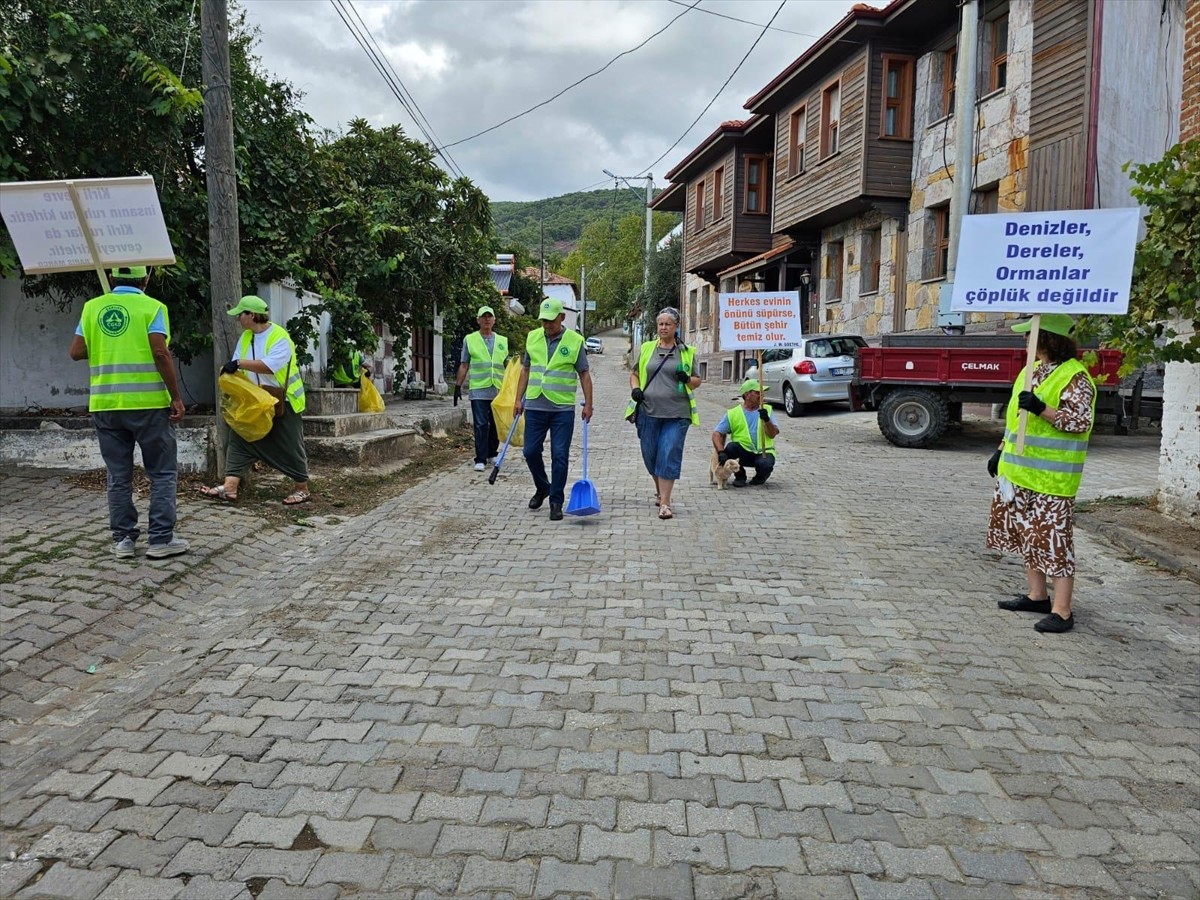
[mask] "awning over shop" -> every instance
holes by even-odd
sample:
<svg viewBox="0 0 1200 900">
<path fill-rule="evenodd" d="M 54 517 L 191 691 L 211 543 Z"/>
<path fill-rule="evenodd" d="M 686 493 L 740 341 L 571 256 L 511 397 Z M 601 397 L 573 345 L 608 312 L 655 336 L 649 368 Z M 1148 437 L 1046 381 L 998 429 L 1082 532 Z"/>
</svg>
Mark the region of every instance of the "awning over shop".
<svg viewBox="0 0 1200 900">
<path fill-rule="evenodd" d="M 752 272 L 781 257 L 785 256 L 795 248 L 795 242 L 789 239 L 785 244 L 734 265 L 718 273 L 718 278 L 735 277 L 739 275 Z"/>
</svg>

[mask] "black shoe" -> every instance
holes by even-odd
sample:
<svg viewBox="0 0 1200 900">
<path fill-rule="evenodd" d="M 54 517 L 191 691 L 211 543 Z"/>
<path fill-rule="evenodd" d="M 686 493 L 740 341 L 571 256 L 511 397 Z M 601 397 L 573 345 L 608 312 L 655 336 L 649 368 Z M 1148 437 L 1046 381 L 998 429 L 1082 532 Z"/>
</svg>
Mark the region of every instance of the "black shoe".
<svg viewBox="0 0 1200 900">
<path fill-rule="evenodd" d="M 551 521 L 563 520 L 563 509 L 562 504 L 551 501 L 550 504 L 550 513 L 549 517 Z"/>
<path fill-rule="evenodd" d="M 548 492 L 537 490 L 528 502 L 528 508 L 532 510 L 540 509 L 543 503 L 548 496 Z"/>
<path fill-rule="evenodd" d="M 750 485 L 760 485 L 764 484 L 767 480 L 767 476 L 757 476 L 757 475 L 748 481 Z"/>
<path fill-rule="evenodd" d="M 1067 618 L 1063 618 L 1057 614 L 1051 613 L 1033 625 L 1035 630 L 1041 633 L 1062 633 L 1071 630 L 1074 625 L 1074 621 L 1073 614 Z"/>
<path fill-rule="evenodd" d="M 744 472 L 739 471 L 737 474 L 736 472 L 731 483 L 735 487 L 743 487 L 747 485 L 747 480 Z"/>
<path fill-rule="evenodd" d="M 1007 600 L 1001 600 L 997 602 L 998 608 L 1009 611 L 1030 612 L 1049 614 L 1052 608 L 1052 600 L 1032 600 L 1026 595 Z"/>
</svg>

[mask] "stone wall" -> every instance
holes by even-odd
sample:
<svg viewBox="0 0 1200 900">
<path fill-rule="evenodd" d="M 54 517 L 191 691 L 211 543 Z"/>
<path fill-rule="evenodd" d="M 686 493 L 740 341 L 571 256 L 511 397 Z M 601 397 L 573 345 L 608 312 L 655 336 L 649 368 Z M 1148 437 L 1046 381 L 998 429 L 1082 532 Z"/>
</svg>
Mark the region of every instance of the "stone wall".
<svg viewBox="0 0 1200 900">
<path fill-rule="evenodd" d="M 825 252 L 819 272 L 820 329 L 822 333 L 851 333 L 871 337 L 897 329 L 892 321 L 896 283 L 896 245 L 899 221 L 878 211 L 873 211 L 822 230 L 822 244 Z M 869 234 L 876 228 L 880 229 L 880 268 L 878 290 L 866 291 L 864 280 L 870 261 L 866 247 Z M 841 298 L 834 297 L 836 275 L 828 249 L 831 243 L 841 241 L 843 248 L 843 265 Z"/>
<path fill-rule="evenodd" d="M 1181 140 L 1200 138 L 1200 2 L 1192 0 L 1187 4 L 1182 85 L 1182 105 L 1180 122 Z"/>
</svg>

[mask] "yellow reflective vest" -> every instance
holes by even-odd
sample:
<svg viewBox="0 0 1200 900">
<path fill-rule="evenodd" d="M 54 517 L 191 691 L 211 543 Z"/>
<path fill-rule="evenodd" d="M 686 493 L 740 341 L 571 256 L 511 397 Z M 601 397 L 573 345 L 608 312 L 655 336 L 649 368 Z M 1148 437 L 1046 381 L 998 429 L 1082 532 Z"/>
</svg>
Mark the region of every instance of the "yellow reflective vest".
<svg viewBox="0 0 1200 900">
<path fill-rule="evenodd" d="M 1006 431 L 998 473 L 1015 485 L 1044 494 L 1067 497 L 1076 497 L 1081 480 L 1091 429 L 1083 433 L 1069 433 L 1061 431 L 1040 417 L 1030 414 L 1027 418 L 1024 453 L 1016 454 L 1016 441 L 1019 423 L 1018 395 L 1023 390 L 1024 374 L 1023 368 L 1015 381 L 1006 416 Z M 1059 407 L 1062 392 L 1077 374 L 1082 373 L 1091 380 L 1087 368 L 1075 358 L 1059 364 L 1033 392 L 1050 406 Z M 1095 396 L 1093 393 L 1092 418 L 1094 423 Z"/>
<path fill-rule="evenodd" d="M 759 444 L 752 440 L 745 409 L 741 404 L 729 410 L 728 415 L 730 427 L 730 440 L 756 453 L 760 452 L 775 457 L 774 443 L 773 438 L 767 434 L 764 424 L 760 421 L 758 425 L 757 432 Z M 765 409 L 769 415 L 773 412 L 770 404 L 763 404 L 761 408 Z"/>
<path fill-rule="evenodd" d="M 643 342 L 640 349 L 638 369 L 639 375 L 639 387 L 644 390 L 648 382 L 648 366 L 658 344 L 657 340 Z M 696 348 L 680 344 L 680 361 L 684 370 L 693 376 L 695 372 L 693 362 Z M 694 393 L 686 383 L 683 387 L 688 396 L 690 412 L 690 425 L 699 426 L 700 422 Z M 624 418 L 632 416 L 636 409 L 636 403 L 631 400 L 624 413 Z M 674 380 L 673 372 L 670 377 Z"/>
<path fill-rule="evenodd" d="M 169 343 L 169 318 L 165 304 L 140 292 L 107 293 L 86 302 L 81 315 L 81 324 L 89 362 L 89 411 L 139 410 L 170 407 L 170 395 L 155 364 L 147 330 L 161 311 L 167 330 L 166 338 Z"/>
<path fill-rule="evenodd" d="M 481 390 L 491 387 L 499 388 L 503 381 L 506 360 L 508 352 L 507 338 L 494 332 L 493 350 L 489 356 L 486 342 L 480 332 L 476 331 L 467 335 L 465 341 L 469 354 L 470 362 L 468 372 L 470 391 Z"/>
<path fill-rule="evenodd" d="M 290 352 L 289 362 L 283 371 L 273 373 L 277 386 L 283 388 L 291 408 L 297 413 L 303 413 L 306 403 L 304 386 L 297 362 L 296 348 L 287 331 L 282 326 L 272 323 L 266 337 L 264 355 L 279 341 L 286 341 Z M 239 359 L 252 358 L 252 341 L 254 333 L 248 329 L 243 332 L 239 342 L 236 355 Z M 239 370 L 237 374 L 254 383 L 258 383 L 245 370 Z"/>
<path fill-rule="evenodd" d="M 541 395 L 559 406 L 573 406 L 575 402 L 577 379 L 575 366 L 584 345 L 584 338 L 577 332 L 567 329 L 562 332 L 553 359 L 548 359 L 547 340 L 543 329 L 539 328 L 527 334 L 526 348 L 530 361 L 530 372 L 525 397 L 526 402 Z"/>
</svg>

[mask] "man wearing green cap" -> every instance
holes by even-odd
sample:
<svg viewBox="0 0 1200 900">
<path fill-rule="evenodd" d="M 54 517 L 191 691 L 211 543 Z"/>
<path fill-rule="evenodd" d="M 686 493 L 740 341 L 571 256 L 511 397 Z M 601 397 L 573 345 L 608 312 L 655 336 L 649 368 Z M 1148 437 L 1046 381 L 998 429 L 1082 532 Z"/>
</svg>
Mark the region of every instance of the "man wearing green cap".
<svg viewBox="0 0 1200 900">
<path fill-rule="evenodd" d="M 182 420 L 184 410 L 169 344 L 169 316 L 165 304 L 143 293 L 150 277 L 146 266 L 123 266 L 112 269 L 113 290 L 86 302 L 69 352 L 71 359 L 90 361 L 89 407 L 107 472 L 107 494 L 114 555 L 123 558 L 133 557 L 139 532 L 137 510 L 131 497 L 135 445 L 140 449 L 145 472 L 151 483 L 147 557 L 156 559 L 186 553 L 189 543 L 175 537 L 177 476 L 177 447 L 173 424 Z"/>
<path fill-rule="evenodd" d="M 460 399 L 464 382 L 468 379 L 474 437 L 474 471 L 483 471 L 487 465 L 494 464 L 499 445 L 498 435 L 490 403 L 497 395 L 503 380 L 505 365 L 508 355 L 508 342 L 504 336 L 494 333 L 495 315 L 491 306 L 480 306 L 477 312 L 478 330 L 467 335 L 464 340 L 456 380 L 454 395 L 455 403 Z"/>
<path fill-rule="evenodd" d="M 542 303 L 538 313 L 542 327 L 528 333 L 513 416 L 526 414 L 524 456 L 535 484 L 535 492 L 528 504 L 530 509 L 539 509 L 548 497 L 550 501 L 550 519 L 555 521 L 563 519 L 563 506 L 573 428 L 577 377 L 584 394 L 582 419 L 589 422 L 592 414 L 593 387 L 582 334 L 564 328 L 565 312 L 561 300 L 547 298 Z M 547 478 L 543 457 L 543 446 L 548 432 L 551 440 L 551 475 Z"/>
<path fill-rule="evenodd" d="M 747 484 L 745 471 L 747 467 L 755 468 L 755 475 L 748 484 L 761 485 L 769 478 L 775 465 L 774 439 L 779 433 L 778 423 L 773 416 L 772 406 L 761 403 L 761 388 L 758 380 L 746 379 L 740 386 L 741 404 L 730 409 L 718 424 L 712 435 L 712 442 L 721 464 L 736 458 L 742 467 L 734 476 L 733 486 L 741 487 Z"/>
<path fill-rule="evenodd" d="M 224 482 L 219 487 L 200 487 L 200 493 L 209 499 L 230 502 L 237 500 L 240 482 L 255 461 L 261 461 L 292 479 L 296 487 L 282 502 L 290 507 L 309 501 L 308 469 L 301 414 L 305 408 L 305 393 L 294 344 L 285 328 L 271 322 L 267 303 L 259 297 L 249 294 L 228 312 L 245 329 L 237 344 L 233 358 L 224 364 L 221 372 L 244 378 L 268 391 L 279 400 L 270 431 L 260 440 L 249 442 L 231 430 L 227 451 Z"/>
</svg>

